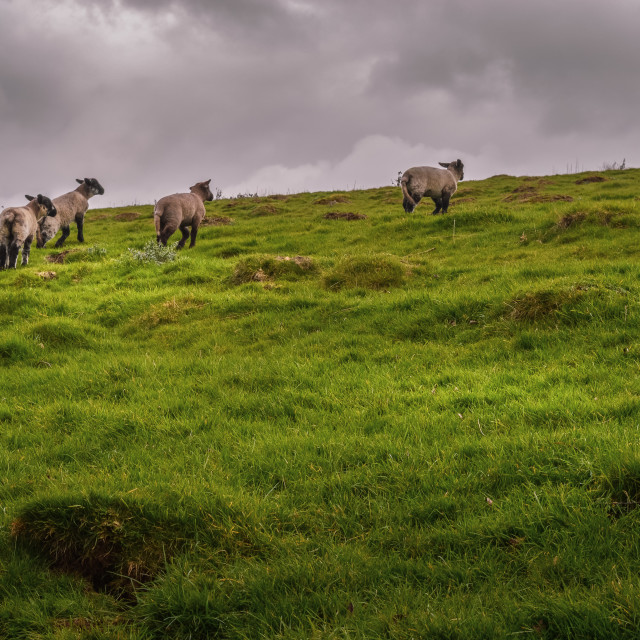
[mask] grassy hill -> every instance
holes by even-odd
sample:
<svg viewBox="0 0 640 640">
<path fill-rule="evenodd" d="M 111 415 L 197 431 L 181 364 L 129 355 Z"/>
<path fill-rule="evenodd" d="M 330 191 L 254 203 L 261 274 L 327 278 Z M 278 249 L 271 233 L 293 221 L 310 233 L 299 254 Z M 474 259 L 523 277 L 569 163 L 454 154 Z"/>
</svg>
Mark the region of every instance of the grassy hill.
<svg viewBox="0 0 640 640">
<path fill-rule="evenodd" d="M 155 237 L 151 205 L 91 211 L 87 215 L 84 246 L 72 234 L 63 249 L 32 250 L 30 265 L 0 275 L 0 637 L 37 639 L 262 638 L 502 638 L 518 634 L 543 638 L 636 638 L 640 619 L 640 241 L 640 170 L 534 178 L 498 176 L 479 182 L 462 182 L 447 216 L 430 216 L 431 202 L 406 215 L 398 188 L 222 200 L 211 203 L 196 246 L 172 261 L 144 244 Z"/>
</svg>

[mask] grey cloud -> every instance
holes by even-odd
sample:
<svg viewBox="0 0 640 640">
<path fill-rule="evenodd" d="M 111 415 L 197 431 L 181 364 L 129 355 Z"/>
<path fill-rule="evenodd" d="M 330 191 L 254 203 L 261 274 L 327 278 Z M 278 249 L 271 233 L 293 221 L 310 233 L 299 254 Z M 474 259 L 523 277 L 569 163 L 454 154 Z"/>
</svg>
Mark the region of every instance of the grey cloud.
<svg viewBox="0 0 640 640">
<path fill-rule="evenodd" d="M 0 39 L 0 136 L 5 145 L 0 180 L 0 202 L 27 186 L 29 175 L 54 192 L 82 173 L 100 178 L 114 202 L 129 198 L 152 200 L 170 190 L 185 188 L 196 179 L 212 177 L 217 185 L 235 184 L 269 166 L 313 166 L 320 182 L 324 165 L 353 170 L 353 162 L 386 163 L 384 153 L 409 158 L 409 147 L 465 153 L 486 163 L 489 156 L 531 172 L 541 167 L 551 170 L 549 157 L 567 146 L 570 159 L 578 152 L 604 162 L 606 153 L 629 154 L 627 146 L 640 141 L 636 110 L 639 100 L 638 41 L 634 31 L 640 11 L 632 0 L 541 2 L 437 0 L 350 0 L 214 0 L 65 0 L 1 3 L 0 23 L 15 25 Z M 351 153 L 361 141 L 380 135 L 399 143 L 366 146 L 380 157 Z"/>
</svg>

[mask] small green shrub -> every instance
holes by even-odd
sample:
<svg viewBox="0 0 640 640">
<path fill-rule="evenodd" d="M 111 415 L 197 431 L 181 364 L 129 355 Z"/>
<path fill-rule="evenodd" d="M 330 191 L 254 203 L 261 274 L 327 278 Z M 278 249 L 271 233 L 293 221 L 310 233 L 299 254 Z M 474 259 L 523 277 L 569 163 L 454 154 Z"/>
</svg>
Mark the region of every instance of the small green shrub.
<svg viewBox="0 0 640 640">
<path fill-rule="evenodd" d="M 402 286 L 405 280 L 405 268 L 397 257 L 385 255 L 373 255 L 371 256 L 347 256 L 341 259 L 335 266 L 324 278 L 324 286 L 329 289 L 354 288 L 363 288 L 379 290 Z"/>
</svg>

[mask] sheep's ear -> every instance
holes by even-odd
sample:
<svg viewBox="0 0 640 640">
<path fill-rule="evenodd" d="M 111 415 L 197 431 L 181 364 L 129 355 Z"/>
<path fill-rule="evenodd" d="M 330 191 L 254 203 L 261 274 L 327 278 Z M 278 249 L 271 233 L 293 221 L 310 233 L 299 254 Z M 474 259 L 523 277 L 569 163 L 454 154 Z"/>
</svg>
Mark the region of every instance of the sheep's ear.
<svg viewBox="0 0 640 640">
<path fill-rule="evenodd" d="M 456 164 L 456 166 L 460 167 L 461 165 L 462 167 L 462 163 L 460 159 L 457 159 Z"/>
<path fill-rule="evenodd" d="M 446 168 L 449 166 L 449 163 L 447 163 L 439 162 L 439 165 Z"/>
<path fill-rule="evenodd" d="M 88 178 L 84 178 L 84 183 L 88 184 L 86 185 L 91 185 L 91 179 Z"/>
<path fill-rule="evenodd" d="M 76 182 L 80 184 L 83 184 L 84 181 L 81 179 L 76 179 Z"/>
<path fill-rule="evenodd" d="M 31 201 L 35 199 L 34 197 L 29 195 L 25 195 L 25 198 L 29 201 Z"/>
<path fill-rule="evenodd" d="M 38 194 L 37 199 L 38 204 L 42 204 L 43 202 L 43 198 L 42 194 Z"/>
<path fill-rule="evenodd" d="M 210 184 L 211 180 L 212 179 L 209 179 L 203 183 L 208 186 Z"/>
</svg>

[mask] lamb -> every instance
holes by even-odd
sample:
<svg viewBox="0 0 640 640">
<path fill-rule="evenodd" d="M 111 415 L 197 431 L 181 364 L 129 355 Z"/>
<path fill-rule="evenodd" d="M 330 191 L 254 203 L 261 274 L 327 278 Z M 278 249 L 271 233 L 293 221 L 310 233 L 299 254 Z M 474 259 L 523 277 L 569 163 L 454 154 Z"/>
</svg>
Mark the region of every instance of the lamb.
<svg viewBox="0 0 640 640">
<path fill-rule="evenodd" d="M 183 248 L 189 235 L 188 227 L 191 227 L 191 239 L 189 249 L 195 246 L 198 228 L 205 215 L 204 201 L 212 201 L 214 197 L 209 187 L 211 179 L 203 182 L 199 182 L 190 187 L 190 193 L 179 193 L 163 197 L 156 204 L 154 210 L 154 218 L 157 238 L 157 242 L 165 247 L 170 236 L 179 228 L 182 233 L 182 237 L 177 245 L 177 249 Z"/>
<path fill-rule="evenodd" d="M 104 189 L 95 178 L 76 179 L 80 186 L 73 190 L 52 200 L 59 213 L 55 218 L 47 217 L 40 221 L 40 236 L 37 243 L 37 248 L 43 248 L 56 234 L 61 227 L 62 234 L 55 244 L 56 249 L 61 247 L 70 233 L 69 223 L 75 221 L 77 228 L 77 238 L 79 242 L 84 242 L 83 227 L 85 214 L 88 208 L 88 201 L 93 195 L 104 194 Z"/>
<path fill-rule="evenodd" d="M 48 197 L 38 194 L 38 197 L 26 196 L 30 204 L 20 207 L 12 207 L 4 209 L 0 214 L 0 271 L 9 268 L 16 268 L 19 251 L 22 247 L 22 266 L 28 265 L 30 250 L 34 235 L 39 235 L 38 219 L 42 217 L 55 217 L 57 213 L 56 207 Z"/>
<path fill-rule="evenodd" d="M 403 195 L 403 205 L 405 212 L 411 213 L 423 197 L 428 196 L 432 198 L 436 207 L 432 214 L 447 213 L 450 198 L 457 191 L 457 182 L 463 179 L 463 164 L 460 159 L 447 163 L 439 163 L 444 169 L 423 166 L 410 168 L 402 175 L 401 184 Z"/>
</svg>

